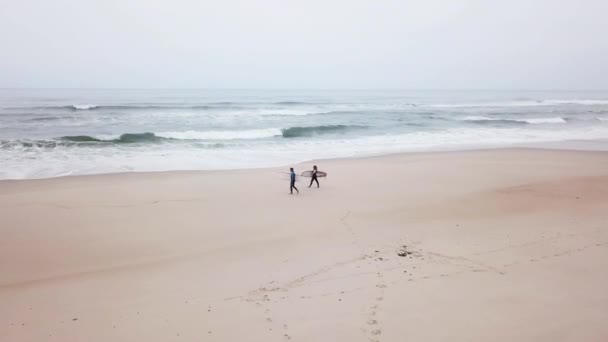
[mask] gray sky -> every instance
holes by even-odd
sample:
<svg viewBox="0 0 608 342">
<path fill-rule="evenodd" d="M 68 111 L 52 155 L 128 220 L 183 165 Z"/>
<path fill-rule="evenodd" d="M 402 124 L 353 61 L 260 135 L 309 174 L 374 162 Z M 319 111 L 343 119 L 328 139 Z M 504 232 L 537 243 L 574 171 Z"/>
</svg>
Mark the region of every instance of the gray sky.
<svg viewBox="0 0 608 342">
<path fill-rule="evenodd" d="M 326 88 L 507 89 L 608 89 L 608 0 L 516 0 L 512 1 L 476 0 L 357 1 L 211 0 L 0 0 L 0 87 L 239 88 Z"/>
</svg>

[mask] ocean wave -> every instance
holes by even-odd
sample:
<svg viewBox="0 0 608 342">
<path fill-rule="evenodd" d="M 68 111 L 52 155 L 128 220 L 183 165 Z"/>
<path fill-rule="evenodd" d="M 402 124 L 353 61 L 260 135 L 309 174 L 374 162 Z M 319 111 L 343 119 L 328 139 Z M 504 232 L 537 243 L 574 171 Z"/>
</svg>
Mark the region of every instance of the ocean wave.
<svg viewBox="0 0 608 342">
<path fill-rule="evenodd" d="M 64 136 L 56 139 L 74 143 L 109 143 L 118 144 L 141 143 L 175 142 L 184 141 L 211 140 L 261 139 L 282 136 L 282 130 L 278 128 L 271 128 L 269 129 L 239 130 L 231 131 L 178 131 L 156 132 L 134 133 L 126 133 L 118 136 L 114 135 L 96 136 L 82 135 Z"/>
<path fill-rule="evenodd" d="M 293 105 L 314 105 L 319 103 L 304 102 L 294 101 L 282 101 L 280 102 L 275 102 L 276 105 L 288 105 L 286 106 Z"/>
<path fill-rule="evenodd" d="M 5 150 L 13 150 L 18 149 L 16 150 L 31 149 L 52 149 L 64 144 L 61 142 L 49 140 L 0 140 L 0 149 Z"/>
<path fill-rule="evenodd" d="M 561 117 L 552 117 L 548 118 L 533 118 L 521 120 L 531 124 L 551 123 L 566 123 L 565 119 Z"/>
<path fill-rule="evenodd" d="M 60 140 L 78 143 L 141 143 L 158 142 L 169 139 L 169 138 L 160 137 L 155 135 L 154 133 L 147 132 L 145 133 L 126 133 L 121 135 L 115 139 L 102 139 L 86 135 L 69 136 L 65 136 L 58 138 Z"/>
<path fill-rule="evenodd" d="M 79 110 L 88 110 L 95 109 L 99 107 L 98 105 L 88 104 L 73 104 L 75 105 L 67 106 L 68 109 Z"/>
<path fill-rule="evenodd" d="M 517 126 L 526 125 L 529 123 L 522 121 L 518 120 L 498 119 L 494 119 L 492 120 L 466 120 L 469 122 L 480 125 L 490 125 L 490 126 L 494 125 Z"/>
<path fill-rule="evenodd" d="M 327 134 L 344 133 L 350 130 L 361 129 L 366 128 L 366 126 L 350 125 L 325 125 L 323 126 L 317 126 L 301 127 L 297 126 L 288 128 L 282 130 L 282 136 L 285 138 L 309 137 L 311 136 Z"/>
<path fill-rule="evenodd" d="M 184 142 L 196 143 L 198 141 L 217 141 L 259 139 L 264 139 L 278 137 L 288 138 L 303 137 L 309 137 L 318 135 L 344 133 L 348 131 L 365 128 L 365 126 L 347 125 L 329 125 L 325 126 L 297 127 L 299 126 L 282 129 L 276 128 L 245 130 L 219 131 L 178 131 L 156 132 L 134 133 L 126 133 L 119 135 L 72 135 L 64 136 L 51 140 L 34 140 L 4 141 L 4 148 L 12 146 L 16 144 L 25 147 L 55 147 L 60 145 L 65 146 L 73 145 L 80 146 L 112 144 L 141 144 L 171 142 L 175 143 Z"/>
<path fill-rule="evenodd" d="M 568 121 L 561 117 L 534 118 L 522 119 L 515 119 L 499 118 L 480 116 L 468 116 L 458 120 L 474 122 L 480 124 L 496 123 L 509 124 L 532 124 L 555 123 L 565 123 Z"/>
<path fill-rule="evenodd" d="M 156 138 L 150 137 L 144 138 L 142 134 L 127 134 L 115 139 L 101 139 L 85 135 L 81 136 L 75 136 L 63 137 L 56 140 L 30 140 L 26 139 L 8 140 L 0 140 L 0 150 L 8 150 L 25 152 L 38 151 L 44 151 L 65 148 L 74 148 L 97 147 L 108 148 L 106 147 L 117 146 L 116 144 L 125 144 L 137 142 L 156 142 L 172 139 L 168 139 L 157 137 Z M 225 143 L 215 142 L 194 142 L 188 145 L 195 148 L 212 149 L 219 149 L 228 147 L 233 145 L 229 145 Z M 136 145 L 145 148 L 142 144 Z"/>
<path fill-rule="evenodd" d="M 56 139 L 60 141 L 75 143 L 107 143 L 118 144 L 141 143 L 176 142 L 182 141 L 229 140 L 263 139 L 277 137 L 289 138 L 302 137 L 310 137 L 320 135 L 344 133 L 348 131 L 367 128 L 366 126 L 348 125 L 328 125 L 324 126 L 301 127 L 297 126 L 281 129 L 277 128 L 223 131 L 177 131 L 157 132 L 135 133 L 127 133 L 116 136 L 96 136 L 82 135 L 64 136 Z"/>
<path fill-rule="evenodd" d="M 533 105 L 594 105 L 604 105 L 608 104 L 608 99 L 561 99 L 538 99 L 525 97 L 513 98 L 513 103 L 523 104 L 527 103 Z"/>
<path fill-rule="evenodd" d="M 50 106 L 22 107 L 7 107 L 4 109 L 17 109 L 54 110 L 61 109 L 73 111 L 80 110 L 135 110 L 158 109 L 211 109 L 248 109 L 252 110 L 279 109 L 283 107 L 298 106 L 315 106 L 322 103 L 316 103 L 288 101 L 282 102 L 257 103 L 243 102 L 212 102 L 200 104 L 179 104 L 175 103 L 159 104 L 109 104 L 105 105 L 87 104 L 81 104 Z"/>
<path fill-rule="evenodd" d="M 80 106 L 72 105 L 74 106 L 54 107 L 42 107 L 48 109 L 64 108 L 70 110 L 121 110 L 125 111 L 134 110 L 154 110 L 163 109 L 167 110 L 176 109 L 208 109 L 213 107 L 211 106 L 182 106 L 166 105 L 168 106 L 160 105 L 78 105 Z"/>
<path fill-rule="evenodd" d="M 531 99 L 520 99 L 520 100 L 493 102 L 482 102 L 460 103 L 448 103 L 428 104 L 424 106 L 435 108 L 465 108 L 488 107 L 528 107 L 549 106 L 572 105 L 581 105 L 585 106 L 600 105 L 608 105 L 608 100 L 600 99 L 566 99 L 562 100 L 558 99 L 544 99 L 546 100 L 538 99 L 537 100 Z"/>
<path fill-rule="evenodd" d="M 215 112 L 223 114 L 275 116 L 293 116 L 315 114 L 326 111 L 324 108 L 308 107 L 304 105 L 285 104 L 266 104 L 254 105 L 246 103 L 226 103 L 212 103 L 201 105 L 177 105 L 173 104 L 141 105 L 80 105 L 58 106 L 28 107 L 9 107 L 5 109 L 15 110 L 21 112 L 25 111 L 48 112 L 105 112 L 109 111 L 125 113 L 134 112 L 144 112 L 148 111 L 161 112 L 165 111 L 170 112 L 174 112 L 193 111 L 194 113 L 203 112 Z"/>
<path fill-rule="evenodd" d="M 268 129 L 238 130 L 230 131 L 231 130 L 223 131 L 198 131 L 170 132 L 162 132 L 156 133 L 157 136 L 166 138 L 184 140 L 224 140 L 247 139 L 256 139 L 269 138 L 282 135 L 281 129 L 277 128 L 270 128 Z"/>
<path fill-rule="evenodd" d="M 54 116 L 48 116 L 44 117 L 38 117 L 30 118 L 23 121 L 27 121 L 36 122 L 45 121 L 55 121 L 60 120 L 65 118 L 66 117 Z"/>
<path fill-rule="evenodd" d="M 227 102 L 225 105 L 161 105 L 147 105 L 143 104 L 123 105 L 90 105 L 84 104 L 52 106 L 17 107 L 3 107 L 3 109 L 10 110 L 16 110 L 20 111 L 29 110 L 33 110 L 37 111 L 44 110 L 55 111 L 59 110 L 68 111 L 86 111 L 109 110 L 122 110 L 126 111 L 133 110 L 144 110 L 157 109 L 159 110 L 164 109 L 169 110 L 176 109 L 174 110 L 185 109 L 211 109 L 216 108 L 220 109 L 225 108 L 238 108 L 240 107 L 229 106 Z"/>
<path fill-rule="evenodd" d="M 540 103 L 551 105 L 608 105 L 608 99 L 567 99 L 563 100 L 559 99 L 550 99 L 548 100 L 541 100 Z"/>
<path fill-rule="evenodd" d="M 450 103 L 432 104 L 428 104 L 424 107 L 437 108 L 476 108 L 485 107 L 489 108 L 508 107 L 515 107 L 538 106 L 543 105 L 543 103 L 539 101 L 513 101 L 509 102 L 483 102 L 461 103 Z"/>
<path fill-rule="evenodd" d="M 488 117 L 482 116 L 465 116 L 467 117 L 459 118 L 458 119 L 458 120 L 467 121 L 492 121 L 503 120 L 501 119 Z"/>
</svg>

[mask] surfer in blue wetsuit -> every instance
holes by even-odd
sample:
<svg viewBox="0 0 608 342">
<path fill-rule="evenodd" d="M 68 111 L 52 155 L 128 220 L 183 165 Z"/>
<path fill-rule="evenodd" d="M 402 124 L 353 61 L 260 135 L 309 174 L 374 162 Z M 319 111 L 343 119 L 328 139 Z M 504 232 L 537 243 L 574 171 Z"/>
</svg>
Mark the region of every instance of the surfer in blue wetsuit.
<svg viewBox="0 0 608 342">
<path fill-rule="evenodd" d="M 317 186 L 318 189 L 319 187 L 319 182 L 317 178 L 317 167 L 315 164 L 313 167 L 312 174 L 312 178 L 310 182 L 309 189 L 312 186 L 313 182 L 316 182 Z"/>
<path fill-rule="evenodd" d="M 298 195 L 299 193 L 299 191 L 295 185 L 296 177 L 296 175 L 293 168 L 290 168 L 290 193 L 293 194 L 293 190 L 294 188 L 297 192 Z"/>
</svg>

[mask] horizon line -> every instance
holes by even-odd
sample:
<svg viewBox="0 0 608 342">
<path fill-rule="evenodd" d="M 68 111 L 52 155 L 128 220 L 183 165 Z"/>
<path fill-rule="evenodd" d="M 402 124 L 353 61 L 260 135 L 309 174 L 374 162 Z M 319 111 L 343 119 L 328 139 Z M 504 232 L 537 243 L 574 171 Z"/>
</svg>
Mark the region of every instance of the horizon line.
<svg viewBox="0 0 608 342">
<path fill-rule="evenodd" d="M 594 88 L 587 89 L 579 88 L 485 88 L 224 88 L 220 87 L 216 88 L 204 87 L 155 87 L 151 88 L 141 87 L 0 87 L 0 90 L 194 90 L 217 91 L 506 91 L 529 91 L 533 92 L 550 91 L 561 91 L 565 92 L 584 91 L 599 92 L 608 91 L 608 89 Z"/>
</svg>

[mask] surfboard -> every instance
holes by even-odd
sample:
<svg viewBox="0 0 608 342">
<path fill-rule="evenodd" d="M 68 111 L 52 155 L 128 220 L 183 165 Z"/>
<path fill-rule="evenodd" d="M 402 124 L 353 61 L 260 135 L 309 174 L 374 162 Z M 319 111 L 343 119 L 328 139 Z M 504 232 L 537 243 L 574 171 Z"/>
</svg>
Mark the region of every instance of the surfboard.
<svg viewBox="0 0 608 342">
<path fill-rule="evenodd" d="M 312 177 L 313 171 L 311 170 L 309 171 L 305 171 L 301 173 L 301 176 L 306 177 Z M 327 173 L 322 171 L 317 171 L 317 177 L 326 177 L 327 175 Z"/>
<path fill-rule="evenodd" d="M 291 177 L 290 172 L 278 172 L 279 175 L 281 180 L 290 181 Z M 300 175 L 296 174 L 296 182 L 299 183 L 300 181 Z"/>
</svg>

